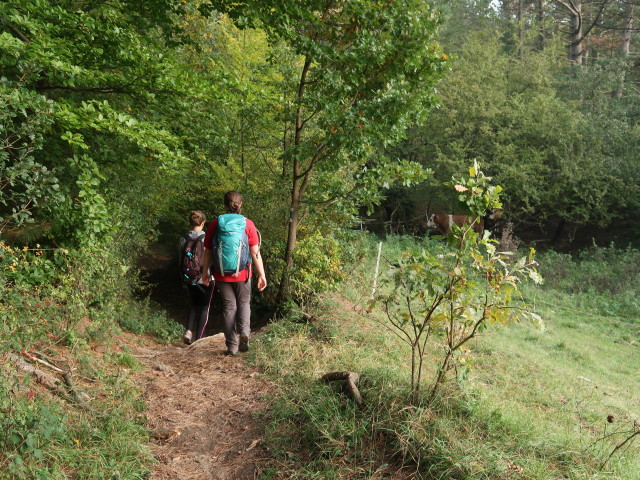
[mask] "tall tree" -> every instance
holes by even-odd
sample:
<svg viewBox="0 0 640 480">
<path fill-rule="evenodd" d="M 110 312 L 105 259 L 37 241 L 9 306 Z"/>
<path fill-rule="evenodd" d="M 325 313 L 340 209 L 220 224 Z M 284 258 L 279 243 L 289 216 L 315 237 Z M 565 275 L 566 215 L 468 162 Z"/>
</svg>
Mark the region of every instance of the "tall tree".
<svg viewBox="0 0 640 480">
<path fill-rule="evenodd" d="M 526 226 L 552 218 L 562 218 L 580 224 L 606 224 L 614 218 L 632 214 L 628 207 L 634 200 L 637 187 L 637 167 L 632 168 L 630 153 L 637 141 L 637 128 L 630 126 L 621 118 L 612 118 L 611 97 L 597 92 L 595 98 L 587 97 L 588 82 L 602 82 L 607 76 L 586 77 L 581 73 L 577 79 L 571 79 L 571 90 L 583 98 L 584 106 L 572 99 L 563 98 L 556 80 L 565 68 L 555 51 L 542 52 L 532 51 L 521 58 L 503 48 L 501 33 L 486 32 L 469 36 L 465 50 L 455 62 L 451 71 L 441 85 L 442 105 L 431 116 L 425 127 L 412 130 L 409 142 L 406 146 L 422 157 L 425 165 L 433 169 L 436 178 L 445 180 L 464 167 L 464 163 L 475 157 L 504 189 L 505 216 Z M 426 187 L 433 198 L 427 200 L 444 211 L 449 211 L 450 203 L 433 188 Z"/>
<path fill-rule="evenodd" d="M 627 10 L 622 29 L 621 41 L 619 51 L 620 51 L 620 55 L 623 59 L 627 59 L 630 55 L 631 50 L 630 48 L 633 31 L 635 6 L 632 2 L 627 5 Z M 623 69 L 620 73 L 620 81 L 618 86 L 613 90 L 612 95 L 614 98 L 622 98 L 625 80 L 625 70 Z"/>
<path fill-rule="evenodd" d="M 297 80 L 285 94 L 287 131 L 282 143 L 282 170 L 288 179 L 290 191 L 288 233 L 278 299 L 281 304 L 287 294 L 299 226 L 304 216 L 316 209 L 341 201 L 345 197 L 365 197 L 393 177 L 420 177 L 419 167 L 408 165 L 390 165 L 381 158 L 371 156 L 376 148 L 391 144 L 402 137 L 407 126 L 424 117 L 428 107 L 433 103 L 433 86 L 445 64 L 446 57 L 433 39 L 437 18 L 425 1 L 417 0 L 380 2 L 372 0 L 283 0 L 267 3 L 255 0 L 229 6 L 226 2 L 212 2 L 212 6 L 222 10 L 239 20 L 249 20 L 265 29 L 273 41 L 285 41 L 299 58 Z"/>
<path fill-rule="evenodd" d="M 114 223 L 105 205 L 106 179 L 120 165 L 143 165 L 146 160 L 158 159 L 161 165 L 169 164 L 182 156 L 178 150 L 179 140 L 166 129 L 154 111 L 160 99 L 178 91 L 179 79 L 169 64 L 173 48 L 182 40 L 178 21 L 185 5 L 166 0 L 119 2 L 102 2 L 75 0 L 44 2 L 37 0 L 0 3 L 0 73 L 3 91 L 12 93 L 12 108 L 19 114 L 13 118 L 10 134 L 19 134 L 22 126 L 37 125 L 41 109 L 30 106 L 47 103 L 47 128 L 31 133 L 37 136 L 36 149 L 29 154 L 30 161 L 49 172 L 53 171 L 59 182 L 59 193 L 46 212 L 33 212 L 42 218 L 46 214 L 49 225 L 58 229 L 58 241 L 98 241 L 111 231 Z M 15 191 L 35 190 L 25 177 L 18 177 L 12 186 Z M 33 192 L 34 199 L 46 198 L 46 191 Z M 10 171 L 4 163 L 0 172 L 1 179 Z"/>
</svg>

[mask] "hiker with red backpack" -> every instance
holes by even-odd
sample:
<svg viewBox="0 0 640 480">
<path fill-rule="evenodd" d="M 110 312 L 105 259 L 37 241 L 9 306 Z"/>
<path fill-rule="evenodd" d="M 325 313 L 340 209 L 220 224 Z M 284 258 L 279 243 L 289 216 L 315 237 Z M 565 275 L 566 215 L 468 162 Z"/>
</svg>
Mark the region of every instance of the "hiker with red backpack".
<svg viewBox="0 0 640 480">
<path fill-rule="evenodd" d="M 185 343 L 190 344 L 195 340 L 202 338 L 207 323 L 213 292 L 213 285 L 209 282 L 205 283 L 203 277 L 203 263 L 205 251 L 204 246 L 205 233 L 203 229 L 206 221 L 206 216 L 202 211 L 194 210 L 189 214 L 190 231 L 179 240 L 180 262 L 180 271 L 183 282 L 187 289 L 189 296 L 190 304 L 186 330 L 183 337 Z M 209 280 L 210 275 L 207 269 L 205 277 Z"/>
<path fill-rule="evenodd" d="M 217 289 L 222 300 L 223 312 L 223 328 L 226 346 L 225 355 L 234 355 L 248 350 L 250 330 L 250 307 L 252 271 L 254 267 L 257 274 L 257 287 L 259 291 L 265 290 L 267 284 L 264 267 L 260 253 L 260 235 L 253 222 L 241 214 L 243 197 L 238 191 L 229 191 L 224 196 L 224 205 L 227 213 L 210 222 L 204 241 L 205 252 L 202 270 L 204 272 L 211 268 Z M 203 279 L 204 285 L 209 285 L 209 277 L 205 275 Z"/>
</svg>

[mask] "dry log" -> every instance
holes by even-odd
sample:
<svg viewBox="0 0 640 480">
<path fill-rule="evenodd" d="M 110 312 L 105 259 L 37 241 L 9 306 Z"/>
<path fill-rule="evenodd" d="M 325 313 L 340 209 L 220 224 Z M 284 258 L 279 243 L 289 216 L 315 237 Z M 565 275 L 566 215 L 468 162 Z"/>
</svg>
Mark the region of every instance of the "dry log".
<svg viewBox="0 0 640 480">
<path fill-rule="evenodd" d="M 324 375 L 321 379 L 322 381 L 327 382 L 341 380 L 346 380 L 346 385 L 347 391 L 359 407 L 362 408 L 363 404 L 362 397 L 356 385 L 359 379 L 360 375 L 359 373 L 346 371 L 338 371 L 336 372 L 331 372 Z"/>
<path fill-rule="evenodd" d="M 61 382 L 55 377 L 47 373 L 46 373 L 32 365 L 22 358 L 10 352 L 8 356 L 16 365 L 19 369 L 33 375 L 37 381 L 49 389 L 55 391 L 60 389 Z"/>
</svg>

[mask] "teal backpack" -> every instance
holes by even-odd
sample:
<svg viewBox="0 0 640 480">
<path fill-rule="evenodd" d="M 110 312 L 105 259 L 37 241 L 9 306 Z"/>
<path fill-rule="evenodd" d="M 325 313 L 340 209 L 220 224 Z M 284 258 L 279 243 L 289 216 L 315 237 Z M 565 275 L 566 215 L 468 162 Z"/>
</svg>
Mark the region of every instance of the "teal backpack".
<svg viewBox="0 0 640 480">
<path fill-rule="evenodd" d="M 212 262 L 214 267 L 214 271 L 223 275 L 232 275 L 237 274 L 241 271 L 249 268 L 251 261 L 248 238 L 245 232 L 246 226 L 246 218 L 239 214 L 230 213 L 219 216 L 216 235 L 213 240 L 213 255 Z"/>
</svg>

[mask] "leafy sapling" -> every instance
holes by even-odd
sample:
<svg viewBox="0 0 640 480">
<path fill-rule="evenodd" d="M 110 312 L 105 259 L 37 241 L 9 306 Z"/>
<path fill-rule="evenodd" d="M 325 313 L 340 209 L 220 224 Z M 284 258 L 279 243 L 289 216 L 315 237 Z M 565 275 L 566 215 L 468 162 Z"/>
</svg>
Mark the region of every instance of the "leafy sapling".
<svg viewBox="0 0 640 480">
<path fill-rule="evenodd" d="M 392 266 L 382 280 L 383 287 L 371 302 L 368 312 L 379 305 L 387 317 L 381 322 L 411 348 L 411 393 L 415 396 L 421 389 L 429 339 L 434 337 L 436 348 L 436 361 L 438 365 L 429 384 L 429 399 L 433 398 L 445 381 L 449 372 L 459 366 L 464 374 L 468 368 L 468 362 L 464 356 L 469 342 L 491 325 L 504 325 L 527 318 L 542 326 L 542 319 L 520 300 L 519 283 L 527 278 L 541 284 L 542 278 L 537 272 L 533 249 L 525 256 L 516 261 L 509 259 L 513 252 L 499 252 L 496 247 L 497 241 L 491 238 L 489 231 L 479 234 L 469 225 L 453 226 L 436 253 L 424 249 L 405 252 L 400 260 Z M 501 207 L 500 199 L 501 187 L 490 185 L 491 178 L 484 175 L 475 161 L 467 178 L 455 179 L 446 184 L 456 191 L 461 204 L 471 217 L 483 217 L 489 212 Z"/>
</svg>

